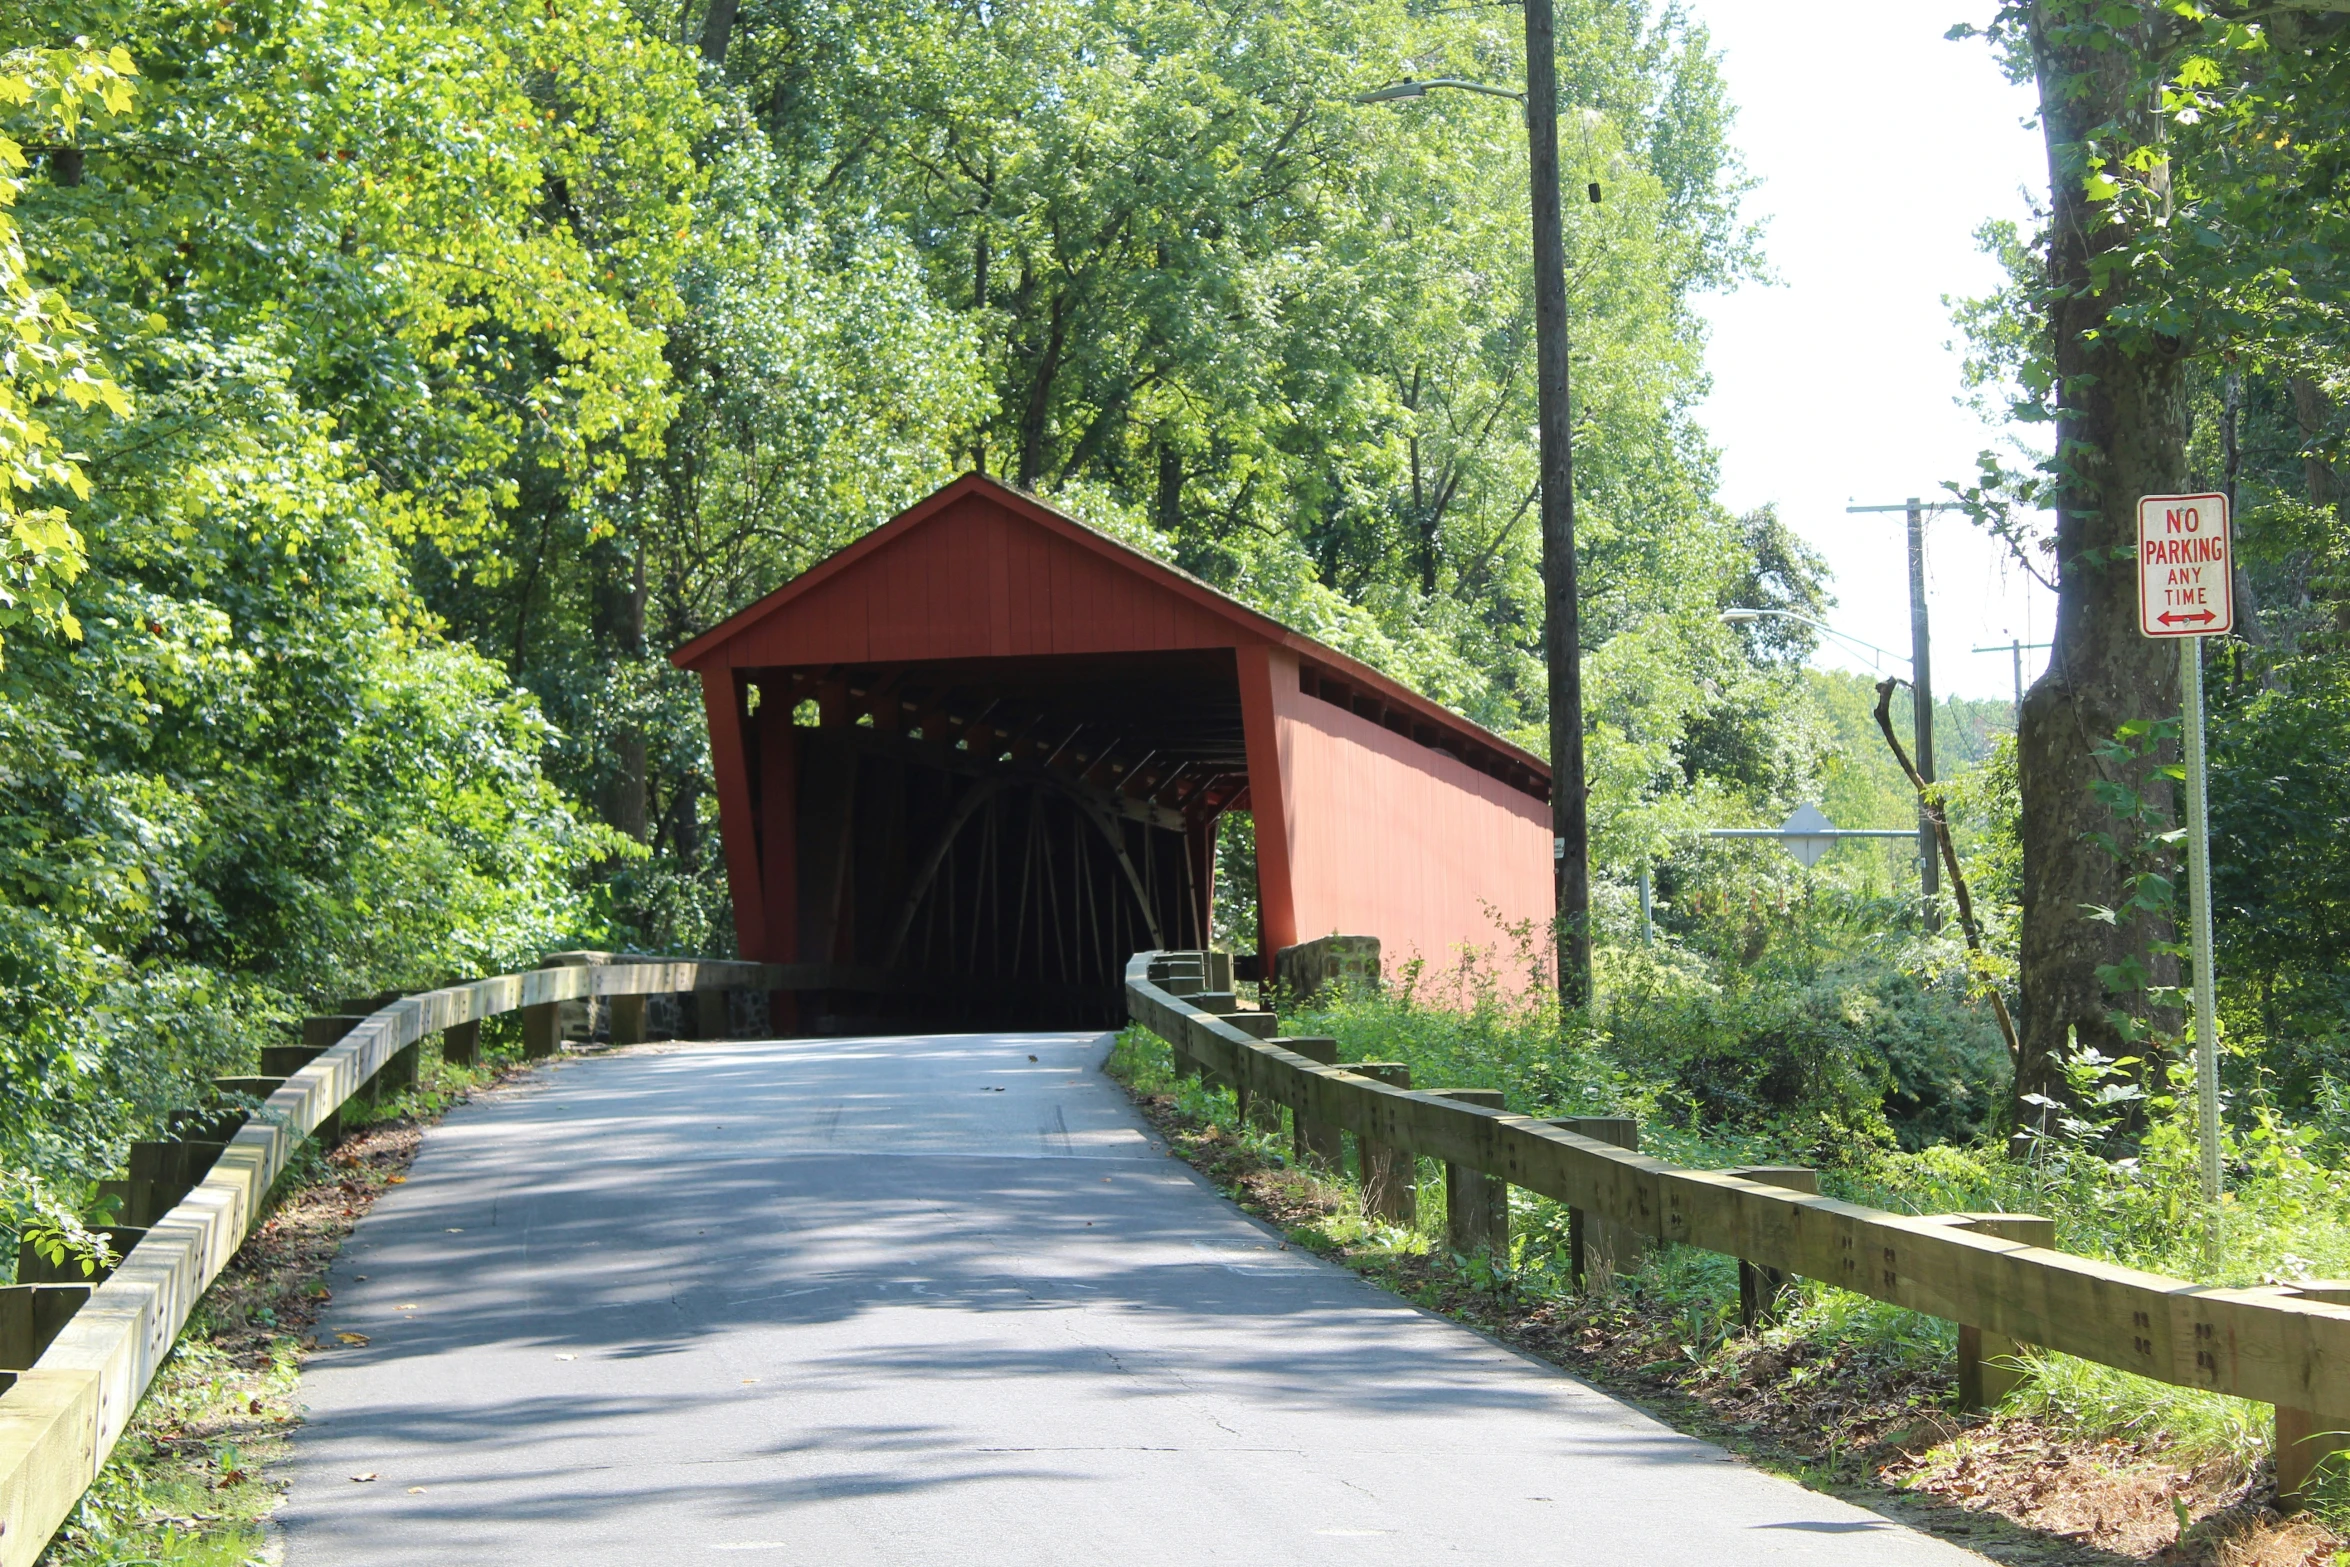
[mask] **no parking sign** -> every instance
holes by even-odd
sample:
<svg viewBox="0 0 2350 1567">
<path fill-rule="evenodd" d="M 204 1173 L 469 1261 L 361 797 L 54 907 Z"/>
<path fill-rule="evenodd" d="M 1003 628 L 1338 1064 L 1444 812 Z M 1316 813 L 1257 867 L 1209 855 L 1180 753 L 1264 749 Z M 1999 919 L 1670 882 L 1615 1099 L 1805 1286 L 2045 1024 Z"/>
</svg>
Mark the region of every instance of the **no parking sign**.
<svg viewBox="0 0 2350 1567">
<path fill-rule="evenodd" d="M 2140 625 L 2145 636 L 2161 638 L 2223 635 L 2233 630 L 2232 557 L 2229 505 L 2225 494 L 2209 494 L 2143 497 L 2139 503 L 2138 540 Z"/>
</svg>

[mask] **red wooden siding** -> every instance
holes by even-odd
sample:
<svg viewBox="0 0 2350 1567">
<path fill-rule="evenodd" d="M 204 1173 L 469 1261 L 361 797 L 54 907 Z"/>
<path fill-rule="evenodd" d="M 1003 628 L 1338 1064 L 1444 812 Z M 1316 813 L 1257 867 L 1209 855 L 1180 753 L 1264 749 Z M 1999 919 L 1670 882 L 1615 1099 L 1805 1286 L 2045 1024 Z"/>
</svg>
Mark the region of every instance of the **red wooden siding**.
<svg viewBox="0 0 2350 1567">
<path fill-rule="evenodd" d="M 703 675 L 726 858 L 745 955 L 785 959 L 798 954 L 801 788 L 779 726 L 764 709 L 746 734 L 738 682 L 755 671 L 819 671 L 994 659 L 1069 658 L 1211 650 L 1232 651 L 1257 837 L 1262 934 L 1266 951 L 1331 932 L 1378 935 L 1396 962 L 1415 955 L 1444 964 L 1463 944 L 1490 947 L 1501 938 L 1493 919 L 1547 921 L 1552 901 L 1547 803 L 1431 747 L 1431 738 L 1537 789 L 1547 780 L 1538 760 L 1361 665 L 988 479 L 968 476 L 671 655 Z M 1386 725 L 1299 689 L 1301 655 L 1342 680 Z M 895 710 L 875 722 L 894 733 Z"/>
<path fill-rule="evenodd" d="M 1554 900 L 1548 805 L 1442 754 L 1299 689 L 1295 655 L 1275 650 L 1265 662 L 1280 807 L 1275 832 L 1287 908 L 1276 913 L 1274 892 L 1262 884 L 1270 790 L 1256 781 L 1262 916 L 1281 930 L 1267 939 L 1276 946 L 1336 933 L 1377 935 L 1390 968 L 1416 955 L 1445 968 L 1464 945 L 1492 949 L 1506 940 L 1497 920 L 1548 927 Z M 1259 731 L 1253 722 L 1249 733 L 1252 780 L 1261 779 Z"/>
<path fill-rule="evenodd" d="M 826 663 L 891 663 L 980 656 L 1075 655 L 1233 646 L 1231 622 L 1081 545 L 1050 535 L 986 496 L 976 496 L 924 520 L 883 550 L 866 556 L 801 595 L 782 613 L 746 629 L 727 645 L 726 660 L 738 666 L 784 667 Z"/>
</svg>

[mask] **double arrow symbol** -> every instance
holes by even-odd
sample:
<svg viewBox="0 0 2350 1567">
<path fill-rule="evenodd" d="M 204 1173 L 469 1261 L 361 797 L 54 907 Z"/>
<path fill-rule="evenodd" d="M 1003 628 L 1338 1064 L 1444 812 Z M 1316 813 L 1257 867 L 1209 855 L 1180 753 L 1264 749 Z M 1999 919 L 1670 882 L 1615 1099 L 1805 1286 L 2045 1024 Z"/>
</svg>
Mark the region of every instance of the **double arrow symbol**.
<svg viewBox="0 0 2350 1567">
<path fill-rule="evenodd" d="M 2167 626 L 2172 624 L 2198 622 L 2207 624 L 2219 618 L 2215 612 L 2206 611 L 2191 615 L 2166 612 L 2159 617 L 2159 622 Z"/>
</svg>

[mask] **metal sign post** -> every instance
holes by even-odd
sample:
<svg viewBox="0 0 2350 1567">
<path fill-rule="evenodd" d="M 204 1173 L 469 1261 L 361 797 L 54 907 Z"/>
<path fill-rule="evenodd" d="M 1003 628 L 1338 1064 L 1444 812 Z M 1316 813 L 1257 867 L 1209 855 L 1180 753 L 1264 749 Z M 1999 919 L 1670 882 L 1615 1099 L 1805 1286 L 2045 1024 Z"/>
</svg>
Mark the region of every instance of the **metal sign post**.
<svg viewBox="0 0 2350 1567">
<path fill-rule="evenodd" d="M 2150 638 L 2180 640 L 2196 1065 L 2205 1265 L 2216 1268 L 2220 1254 L 2219 1217 L 2220 1179 L 2218 1063 L 2211 897 L 2207 776 L 2201 642 L 2233 630 L 2232 549 L 2228 498 L 2222 494 L 2143 497 L 2139 504 L 2138 546 L 2141 632 Z"/>
</svg>

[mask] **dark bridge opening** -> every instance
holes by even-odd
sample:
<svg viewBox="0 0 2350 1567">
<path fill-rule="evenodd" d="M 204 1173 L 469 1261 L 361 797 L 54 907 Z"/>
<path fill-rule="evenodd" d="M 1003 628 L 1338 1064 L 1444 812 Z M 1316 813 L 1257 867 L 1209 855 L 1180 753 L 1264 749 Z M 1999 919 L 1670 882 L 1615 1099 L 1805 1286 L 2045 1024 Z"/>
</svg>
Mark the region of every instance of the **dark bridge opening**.
<svg viewBox="0 0 2350 1567">
<path fill-rule="evenodd" d="M 1247 791 L 1247 760 L 1235 660 L 1228 648 L 1187 651 L 736 669 L 735 682 L 766 889 L 769 958 L 831 967 L 843 983 L 801 995 L 799 1026 L 821 1032 L 922 1025 L 1116 1027 L 1124 1021 L 1122 966 L 1137 949 L 1205 947 L 1212 905 L 1215 820 Z"/>
</svg>

